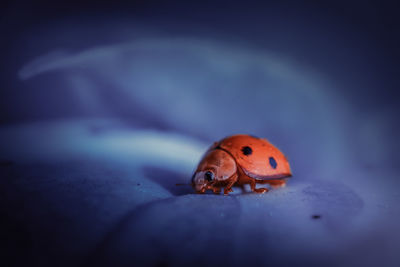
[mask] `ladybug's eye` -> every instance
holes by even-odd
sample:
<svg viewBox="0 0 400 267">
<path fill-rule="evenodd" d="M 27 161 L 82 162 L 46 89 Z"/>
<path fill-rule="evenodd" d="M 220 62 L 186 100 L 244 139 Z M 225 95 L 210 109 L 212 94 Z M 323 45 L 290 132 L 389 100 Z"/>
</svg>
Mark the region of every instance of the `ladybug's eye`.
<svg viewBox="0 0 400 267">
<path fill-rule="evenodd" d="M 207 171 L 204 175 L 204 176 L 206 180 L 211 181 L 214 179 L 214 173 L 210 171 Z"/>
</svg>

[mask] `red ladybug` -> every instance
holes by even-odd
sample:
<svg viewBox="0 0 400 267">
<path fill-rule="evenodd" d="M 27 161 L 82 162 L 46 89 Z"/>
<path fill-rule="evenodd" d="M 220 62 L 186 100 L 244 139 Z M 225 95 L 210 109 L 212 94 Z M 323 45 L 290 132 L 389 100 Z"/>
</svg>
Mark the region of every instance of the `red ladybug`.
<svg viewBox="0 0 400 267">
<path fill-rule="evenodd" d="M 192 178 L 192 185 L 197 193 L 203 193 L 207 190 L 213 190 L 214 193 L 219 194 L 223 186 L 225 195 L 232 191 L 232 186 L 240 186 L 243 190 L 245 184 L 249 184 L 252 191 L 259 193 L 267 192 L 268 188 L 255 188 L 257 183 L 262 184 L 269 184 L 273 186 L 283 186 L 287 183 L 285 178 L 292 176 L 288 160 L 281 151 L 266 140 L 248 135 L 233 135 L 213 144 L 207 151 L 200 162 Z"/>
</svg>

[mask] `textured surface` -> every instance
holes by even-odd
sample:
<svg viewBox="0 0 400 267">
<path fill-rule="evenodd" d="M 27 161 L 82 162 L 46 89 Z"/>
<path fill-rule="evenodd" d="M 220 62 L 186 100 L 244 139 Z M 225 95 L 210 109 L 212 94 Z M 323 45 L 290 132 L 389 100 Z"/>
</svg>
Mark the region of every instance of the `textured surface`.
<svg viewBox="0 0 400 267">
<path fill-rule="evenodd" d="M 132 146 L 137 147 L 147 137 L 137 137 L 136 131 L 114 130 L 107 134 L 93 136 L 86 125 L 100 123 L 67 123 L 70 128 L 74 127 L 78 135 L 63 135 L 63 141 L 86 142 L 71 154 L 66 147 L 47 148 L 44 154 L 8 157 L 11 161 L 3 161 L 1 167 L 1 184 L 3 211 L 7 211 L 7 219 L 2 221 L 2 226 L 7 232 L 7 241 L 11 249 L 18 247 L 24 259 L 15 255 L 16 262 L 28 260 L 40 265 L 102 264 L 130 266 L 139 263 L 149 266 L 200 264 L 218 265 L 222 263 L 232 265 L 273 263 L 280 266 L 297 264 L 328 265 L 369 264 L 374 265 L 383 262 L 393 266 L 399 259 L 395 252 L 400 243 L 397 225 L 400 215 L 397 205 L 400 195 L 392 188 L 395 184 L 374 183 L 367 179 L 374 173 L 352 173 L 347 182 L 342 179 L 319 179 L 304 175 L 295 175 L 286 188 L 273 190 L 263 195 L 242 192 L 237 187 L 232 195 L 195 195 L 190 187 L 174 185 L 189 181 L 191 171 L 206 145 L 163 134 L 153 134 L 152 144 L 168 142 L 184 150 L 192 150 L 192 157 L 183 158 L 170 156 L 165 158 L 155 149 L 152 155 L 138 149 L 134 152 L 105 146 L 110 141 L 122 142 L 121 136 L 130 140 Z M 62 123 L 35 129 L 48 138 L 37 140 L 34 145 L 44 147 L 48 139 L 56 138 L 57 129 L 66 126 Z M 24 133 L 30 136 L 35 135 L 25 128 Z M 31 145 L 21 142 L 29 152 Z M 2 151 L 2 158 L 6 158 L 8 152 Z M 17 136 L 10 128 L 7 133 Z M 0 131 L 1 137 L 5 140 L 4 131 Z M 20 248 L 22 242 L 26 247 Z"/>
<path fill-rule="evenodd" d="M 104 1 L 52 3 L 22 0 L 12 2 L 1 14 L 0 26 L 5 40 L 0 43 L 0 235 L 0 266 L 7 260 L 27 266 L 127 265 L 164 266 L 215 265 L 244 266 L 254 264 L 280 266 L 399 266 L 400 235 L 398 229 L 400 218 L 399 168 L 400 134 L 398 96 L 398 47 L 396 27 L 380 5 L 355 1 L 290 5 L 278 2 L 253 7 L 231 1 L 219 5 L 213 2 L 180 1 L 156 6 L 154 1 L 133 1 L 130 9 L 113 2 L 110 8 Z M 195 195 L 190 187 L 175 185 L 188 182 L 202 154 L 212 143 L 226 136 L 239 133 L 256 135 L 268 139 L 288 156 L 294 174 L 286 187 L 260 195 L 244 193 L 237 189 L 229 196 Z M 83 5 L 84 11 L 76 10 L 75 5 Z M 395 8 L 387 8 L 391 12 L 398 18 Z"/>
</svg>

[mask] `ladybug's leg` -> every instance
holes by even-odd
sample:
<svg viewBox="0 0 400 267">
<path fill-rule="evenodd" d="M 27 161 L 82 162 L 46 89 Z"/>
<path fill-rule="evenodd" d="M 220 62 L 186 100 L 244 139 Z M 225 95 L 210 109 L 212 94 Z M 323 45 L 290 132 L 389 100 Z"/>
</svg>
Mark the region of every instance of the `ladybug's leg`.
<svg viewBox="0 0 400 267">
<path fill-rule="evenodd" d="M 219 187 L 215 187 L 212 189 L 214 194 L 220 194 L 221 190 L 221 188 Z"/>
<path fill-rule="evenodd" d="M 206 190 L 212 190 L 214 194 L 220 194 L 221 190 L 221 187 L 215 184 L 217 184 L 217 181 L 213 181 L 213 182 L 209 184 L 206 188 Z"/>
<path fill-rule="evenodd" d="M 251 179 L 250 182 L 250 186 L 252 191 L 258 193 L 264 193 L 270 191 L 266 188 L 260 188 L 256 189 L 255 187 L 256 185 L 256 181 L 255 179 Z"/>
<path fill-rule="evenodd" d="M 269 180 L 266 182 L 274 188 L 284 187 L 286 184 L 286 180 L 284 179 L 280 179 L 282 180 Z"/>
<path fill-rule="evenodd" d="M 228 192 L 233 192 L 232 187 L 235 182 L 229 182 L 224 189 L 224 194 L 226 195 L 230 193 Z"/>
<path fill-rule="evenodd" d="M 205 188 L 201 189 L 202 190 L 195 192 L 198 194 L 204 194 L 206 189 Z"/>
<path fill-rule="evenodd" d="M 238 180 L 238 176 L 239 175 L 235 174 L 230 178 L 229 177 L 229 181 L 227 185 L 225 186 L 224 191 L 224 195 L 226 195 L 230 193 L 228 192 L 233 192 L 232 187 L 237 181 Z"/>
</svg>

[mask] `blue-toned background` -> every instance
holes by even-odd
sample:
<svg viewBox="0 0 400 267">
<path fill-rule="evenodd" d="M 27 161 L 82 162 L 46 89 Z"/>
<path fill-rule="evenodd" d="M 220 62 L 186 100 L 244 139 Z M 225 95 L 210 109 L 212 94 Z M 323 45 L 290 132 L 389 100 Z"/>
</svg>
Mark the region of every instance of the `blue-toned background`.
<svg viewBox="0 0 400 267">
<path fill-rule="evenodd" d="M 252 3 L 231 1 L 192 3 L 186 1 L 86 2 L 12 1 L 1 10 L 0 28 L 2 33 L 0 72 L 0 196 L 2 261 L 41 266 L 109 265 L 168 266 L 210 265 L 337 266 L 399 266 L 400 235 L 397 231 L 400 217 L 399 200 L 399 111 L 397 90 L 399 86 L 399 23 L 395 5 L 382 2 L 340 1 L 297 3 L 281 2 Z M 294 175 L 285 188 L 273 190 L 263 196 L 237 190 L 231 196 L 195 195 L 190 187 L 174 185 L 188 182 L 202 154 L 212 142 L 235 133 L 248 133 L 267 138 L 288 155 Z"/>
</svg>

